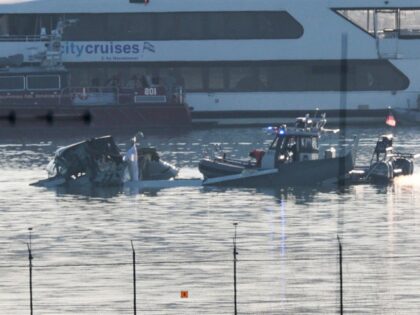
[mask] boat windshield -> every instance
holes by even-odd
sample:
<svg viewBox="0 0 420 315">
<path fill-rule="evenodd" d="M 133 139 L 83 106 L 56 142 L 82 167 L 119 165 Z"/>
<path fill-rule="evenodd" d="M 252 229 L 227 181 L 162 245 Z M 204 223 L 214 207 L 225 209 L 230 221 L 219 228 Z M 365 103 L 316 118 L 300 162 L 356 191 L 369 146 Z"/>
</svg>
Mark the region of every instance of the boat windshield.
<svg viewBox="0 0 420 315">
<path fill-rule="evenodd" d="M 299 142 L 299 151 L 302 152 L 311 153 L 318 152 L 319 149 L 318 144 L 318 138 L 316 137 L 302 137 L 298 140 Z"/>
<path fill-rule="evenodd" d="M 277 136 L 270 145 L 269 150 L 276 150 L 279 146 L 280 148 L 284 147 L 286 139 L 286 137 L 282 136 Z"/>
</svg>

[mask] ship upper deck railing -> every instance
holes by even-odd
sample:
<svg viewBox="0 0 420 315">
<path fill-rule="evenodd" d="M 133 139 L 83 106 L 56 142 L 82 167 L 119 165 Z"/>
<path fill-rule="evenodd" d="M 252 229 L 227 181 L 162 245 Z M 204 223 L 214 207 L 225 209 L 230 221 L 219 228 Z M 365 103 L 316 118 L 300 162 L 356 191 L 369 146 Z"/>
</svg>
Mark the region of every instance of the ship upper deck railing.
<svg viewBox="0 0 420 315">
<path fill-rule="evenodd" d="M 50 35 L 0 35 L 0 42 L 9 42 L 7 41 L 14 42 L 30 42 L 49 41 L 50 39 Z"/>
</svg>

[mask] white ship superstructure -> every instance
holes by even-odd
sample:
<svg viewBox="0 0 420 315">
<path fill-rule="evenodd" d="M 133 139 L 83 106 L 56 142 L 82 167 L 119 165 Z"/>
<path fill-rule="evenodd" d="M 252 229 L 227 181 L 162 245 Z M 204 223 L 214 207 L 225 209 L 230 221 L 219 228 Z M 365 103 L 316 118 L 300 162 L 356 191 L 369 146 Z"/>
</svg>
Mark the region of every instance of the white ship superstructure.
<svg viewBox="0 0 420 315">
<path fill-rule="evenodd" d="M 113 77 L 126 85 L 135 76 L 170 77 L 184 88 L 189 106 L 193 109 L 194 123 L 245 124 L 272 123 L 288 117 L 292 118 L 317 108 L 332 118 L 338 115 L 344 104 L 348 120 L 367 121 L 382 119 L 388 107 L 420 107 L 420 2 L 412 0 L 367 1 L 355 0 L 211 0 L 151 0 L 146 4 L 131 0 L 41 0 L 15 1 L 11 0 L 0 3 L 0 54 L 4 57 L 21 53 L 26 63 L 34 62 L 34 56 L 45 49 L 46 40 L 60 20 L 66 23 L 62 44 L 63 62 L 70 72 L 73 85 L 104 85 Z M 347 76 L 343 79 L 342 69 L 346 69 Z"/>
</svg>

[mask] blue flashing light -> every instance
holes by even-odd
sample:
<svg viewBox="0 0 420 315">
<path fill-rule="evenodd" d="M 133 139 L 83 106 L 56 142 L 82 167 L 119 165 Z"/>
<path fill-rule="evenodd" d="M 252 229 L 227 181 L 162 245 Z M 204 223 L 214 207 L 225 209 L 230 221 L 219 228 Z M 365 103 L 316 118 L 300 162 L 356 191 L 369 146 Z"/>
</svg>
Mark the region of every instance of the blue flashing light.
<svg viewBox="0 0 420 315">
<path fill-rule="evenodd" d="M 284 135 L 285 134 L 285 130 L 284 129 L 280 129 L 279 132 L 280 135 Z"/>
</svg>

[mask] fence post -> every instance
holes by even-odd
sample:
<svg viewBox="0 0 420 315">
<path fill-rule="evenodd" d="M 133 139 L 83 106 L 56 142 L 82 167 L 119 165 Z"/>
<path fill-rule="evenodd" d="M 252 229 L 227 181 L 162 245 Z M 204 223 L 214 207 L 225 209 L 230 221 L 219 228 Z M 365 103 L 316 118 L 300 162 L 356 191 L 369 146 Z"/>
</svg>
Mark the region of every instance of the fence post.
<svg viewBox="0 0 420 315">
<path fill-rule="evenodd" d="M 234 273 L 234 315 L 237 315 L 237 285 L 236 270 L 237 256 L 236 239 L 237 239 L 236 235 L 237 227 L 238 223 L 234 222 L 236 223 L 233 223 L 234 227 L 233 249 L 233 253 Z"/>
<path fill-rule="evenodd" d="M 29 268 L 29 284 L 30 302 L 30 314 L 33 315 L 33 299 L 32 280 L 32 261 L 33 259 L 31 245 L 31 234 L 32 228 L 28 228 L 29 234 L 29 243 L 27 243 L 28 250 Z"/>
<path fill-rule="evenodd" d="M 133 299 L 134 315 L 138 314 L 137 313 L 136 302 L 136 267 L 135 250 L 133 245 L 133 241 L 131 240 L 132 253 L 133 267 Z"/>
<path fill-rule="evenodd" d="M 339 247 L 339 262 L 340 280 L 340 315 L 343 315 L 344 310 L 343 303 L 343 280 L 342 261 L 342 247 L 340 238 L 337 234 L 337 238 Z"/>
</svg>

